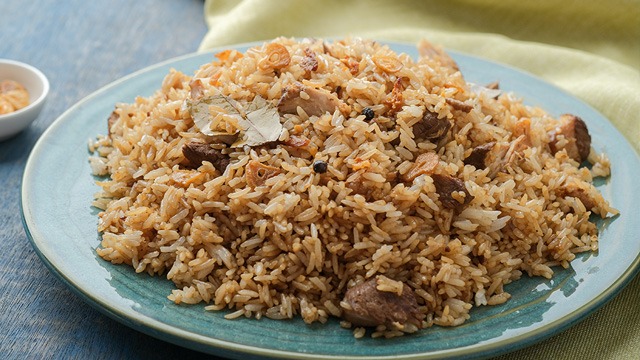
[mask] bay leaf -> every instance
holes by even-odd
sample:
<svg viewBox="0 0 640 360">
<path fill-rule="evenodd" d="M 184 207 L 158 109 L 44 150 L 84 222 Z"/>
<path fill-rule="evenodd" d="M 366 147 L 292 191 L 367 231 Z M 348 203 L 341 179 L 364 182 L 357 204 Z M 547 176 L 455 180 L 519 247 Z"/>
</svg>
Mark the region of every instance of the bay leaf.
<svg viewBox="0 0 640 360">
<path fill-rule="evenodd" d="M 230 97 L 220 94 L 201 98 L 197 100 L 187 99 L 186 105 L 197 128 L 205 135 L 214 137 L 223 142 L 231 145 L 231 147 L 256 146 L 278 140 L 283 129 L 277 109 L 274 105 L 258 95 L 252 101 L 244 107 Z M 236 120 L 240 128 L 233 133 L 214 130 L 212 122 L 217 118 L 211 111 L 216 111 L 216 107 L 220 111 Z"/>
<path fill-rule="evenodd" d="M 237 140 L 240 131 L 239 129 L 234 132 L 218 131 L 212 129 L 212 123 L 215 117 L 211 112 L 213 106 L 220 109 L 223 112 L 241 122 L 242 118 L 240 111 L 241 107 L 235 100 L 221 94 L 217 94 L 209 97 L 203 97 L 197 100 L 186 99 L 186 104 L 190 114 L 197 128 L 205 135 L 210 136 L 224 143 L 231 144 Z"/>
<path fill-rule="evenodd" d="M 270 142 L 277 141 L 283 129 L 277 108 L 271 103 L 257 95 L 252 102 L 246 106 L 247 113 L 240 123 L 245 129 L 241 138 L 232 145 L 232 147 L 249 146 L 258 146 Z"/>
</svg>

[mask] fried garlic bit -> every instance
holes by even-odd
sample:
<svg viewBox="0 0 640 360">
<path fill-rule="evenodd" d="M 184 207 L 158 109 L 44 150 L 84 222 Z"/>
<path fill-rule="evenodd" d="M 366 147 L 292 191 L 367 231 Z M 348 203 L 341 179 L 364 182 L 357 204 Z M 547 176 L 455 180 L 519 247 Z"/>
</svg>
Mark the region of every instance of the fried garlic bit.
<svg viewBox="0 0 640 360">
<path fill-rule="evenodd" d="M 29 105 L 29 92 L 19 83 L 12 80 L 4 80 L 0 82 L 0 114 L 7 114 L 16 111 Z"/>
<path fill-rule="evenodd" d="M 373 61 L 379 68 L 388 73 L 394 73 L 400 71 L 403 67 L 403 63 L 398 59 L 394 57 L 390 56 L 374 56 L 372 59 Z"/>
<path fill-rule="evenodd" d="M 282 173 L 282 169 L 267 165 L 265 165 L 255 160 L 251 160 L 247 165 L 245 169 L 246 175 L 246 180 L 248 185 L 253 188 L 257 186 L 263 186 L 267 180 Z"/>
<path fill-rule="evenodd" d="M 266 47 L 265 51 L 266 57 L 261 60 L 258 65 L 262 70 L 272 69 L 276 70 L 281 69 L 289 65 L 290 61 L 290 55 L 287 49 L 282 45 L 275 43 L 269 43 Z"/>
</svg>

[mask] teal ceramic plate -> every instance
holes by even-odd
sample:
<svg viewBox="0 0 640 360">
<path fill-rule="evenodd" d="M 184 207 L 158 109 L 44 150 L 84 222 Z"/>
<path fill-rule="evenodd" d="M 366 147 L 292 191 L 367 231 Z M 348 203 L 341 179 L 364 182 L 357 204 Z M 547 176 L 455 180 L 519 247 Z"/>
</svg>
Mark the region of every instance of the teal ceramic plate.
<svg viewBox="0 0 640 360">
<path fill-rule="evenodd" d="M 106 132 L 106 121 L 116 102 L 132 102 L 137 95 L 150 96 L 159 87 L 164 76 L 172 67 L 190 74 L 202 64 L 211 61 L 213 55 L 206 53 L 183 56 L 142 70 L 104 87 L 72 107 L 53 123 L 36 144 L 27 163 L 22 184 L 22 208 L 25 227 L 35 249 L 49 268 L 83 299 L 106 314 L 139 331 L 187 347 L 215 354 L 241 358 L 254 357 L 362 359 L 422 359 L 452 357 L 459 358 L 492 356 L 530 345 L 569 327 L 605 303 L 633 278 L 640 264 L 640 222 L 634 220 L 640 196 L 634 185 L 640 177 L 640 159 L 629 144 L 607 119 L 585 104 L 544 81 L 509 67 L 474 57 L 453 53 L 467 81 L 482 84 L 498 80 L 504 90 L 514 92 L 524 98 L 526 103 L 541 106 L 557 116 L 567 111 L 580 116 L 588 123 L 595 150 L 609 154 L 613 171 L 611 178 L 598 184 L 605 197 L 622 212 L 620 216 L 600 223 L 600 249 L 598 253 L 578 257 L 567 270 L 557 269 L 554 279 L 525 278 L 507 286 L 513 298 L 501 306 L 475 308 L 466 324 L 453 328 L 432 327 L 410 336 L 392 339 L 354 339 L 351 332 L 341 328 L 335 319 L 325 324 L 305 325 L 300 319 L 285 321 L 239 319 L 231 321 L 223 319 L 223 312 L 205 312 L 202 305 L 178 306 L 166 299 L 174 285 L 165 279 L 135 273 L 130 267 L 112 265 L 100 259 L 93 250 L 100 244 L 96 228 L 98 211 L 90 206 L 93 194 L 99 190 L 91 174 L 88 161 L 87 140 Z M 392 43 L 393 50 L 417 55 L 414 46 Z M 242 51 L 247 45 L 235 47 Z"/>
</svg>

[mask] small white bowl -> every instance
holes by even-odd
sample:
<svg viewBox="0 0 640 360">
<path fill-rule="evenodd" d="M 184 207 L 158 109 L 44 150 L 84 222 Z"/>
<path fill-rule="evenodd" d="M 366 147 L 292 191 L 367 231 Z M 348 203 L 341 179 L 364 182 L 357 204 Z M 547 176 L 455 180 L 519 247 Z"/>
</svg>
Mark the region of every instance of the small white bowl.
<svg viewBox="0 0 640 360">
<path fill-rule="evenodd" d="M 16 61 L 5 59 L 0 59 L 0 81 L 7 80 L 12 80 L 22 84 L 29 93 L 30 101 L 29 105 L 12 113 L 4 114 L 0 114 L 0 141 L 5 140 L 21 131 L 27 127 L 37 118 L 43 107 L 49 91 L 49 83 L 46 77 L 41 71 L 30 65 Z"/>
</svg>

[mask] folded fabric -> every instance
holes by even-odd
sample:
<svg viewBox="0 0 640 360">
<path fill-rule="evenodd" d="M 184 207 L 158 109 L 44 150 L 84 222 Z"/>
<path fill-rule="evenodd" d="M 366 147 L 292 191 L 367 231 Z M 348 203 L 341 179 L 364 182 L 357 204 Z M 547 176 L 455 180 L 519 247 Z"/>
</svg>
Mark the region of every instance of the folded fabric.
<svg viewBox="0 0 640 360">
<path fill-rule="evenodd" d="M 522 1 L 518 0 L 452 0 L 446 1 L 426 0 L 422 1 L 408 0 L 335 0 L 313 1 L 285 0 L 208 0 L 205 6 L 206 18 L 211 29 L 202 43 L 204 48 L 221 45 L 268 39 L 278 36 L 324 36 L 339 37 L 348 34 L 366 34 L 401 28 L 409 30 L 429 29 L 460 33 L 485 33 L 506 34 L 512 39 L 545 43 L 569 48 L 580 49 L 607 57 L 636 69 L 640 68 L 640 2 L 636 0 L 567 0 L 560 2 L 553 0 Z M 416 37 L 407 31 L 408 41 Z"/>
<path fill-rule="evenodd" d="M 520 68 L 558 86 L 589 104 L 610 120 L 640 153 L 640 11 L 640 2 L 636 0 L 597 1 L 593 0 L 558 2 L 554 0 L 523 1 L 513 0 L 490 1 L 480 0 L 428 1 L 379 0 L 365 1 L 330 0 L 324 1 L 268 0 L 206 0 L 205 16 L 210 29 L 199 47 L 202 51 L 234 44 L 266 40 L 280 36 L 295 37 L 331 37 L 359 36 L 375 39 L 415 43 L 423 37 L 442 46 Z M 621 294 L 603 308 L 567 331 L 531 347 L 500 357 L 500 359 L 636 359 L 640 351 L 640 312 L 635 311 L 640 293 L 640 278 L 636 277 Z"/>
<path fill-rule="evenodd" d="M 205 5 L 205 16 L 210 29 L 201 43 L 200 51 L 226 45 L 270 39 L 278 36 L 311 37 L 341 37 L 349 35 L 368 37 L 383 40 L 414 42 L 424 38 L 452 49 L 509 64 L 532 73 L 566 90 L 594 107 L 609 119 L 640 152 L 640 123 L 637 119 L 640 112 L 640 64 L 640 1 L 563 1 L 544 0 L 535 2 L 463 0 L 445 2 L 435 1 L 355 1 L 333 0 L 327 1 L 263 0 L 208 0 Z M 529 41 L 516 41 L 512 37 Z M 509 36 L 497 35 L 498 31 Z"/>
</svg>

